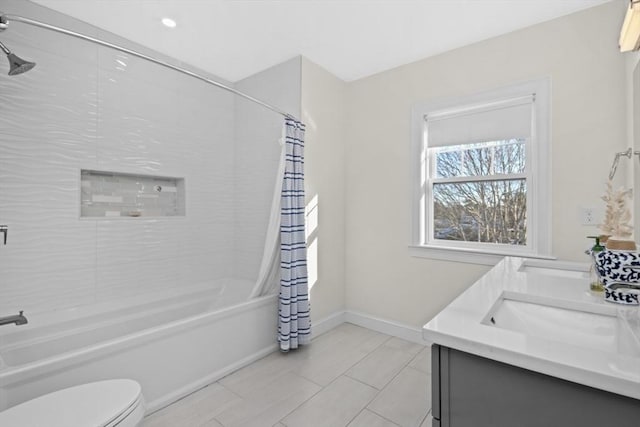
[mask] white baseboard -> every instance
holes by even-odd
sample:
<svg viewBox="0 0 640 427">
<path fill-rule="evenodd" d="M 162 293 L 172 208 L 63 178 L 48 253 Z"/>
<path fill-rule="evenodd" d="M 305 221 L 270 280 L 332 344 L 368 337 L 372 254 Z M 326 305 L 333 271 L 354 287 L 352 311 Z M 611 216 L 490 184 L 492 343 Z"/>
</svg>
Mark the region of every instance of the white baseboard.
<svg viewBox="0 0 640 427">
<path fill-rule="evenodd" d="M 389 335 L 426 346 L 431 344 L 422 337 L 422 332 L 421 328 L 417 328 L 397 322 L 375 317 L 364 313 L 346 310 L 348 311 L 343 311 L 337 312 L 325 318 L 313 323 L 313 332 L 314 336 L 318 336 L 338 326 L 342 323 L 347 322 Z"/>
<path fill-rule="evenodd" d="M 312 331 L 313 337 L 317 337 L 327 332 L 345 322 L 345 311 L 339 311 L 328 316 L 318 321 L 313 320 L 312 325 Z"/>
<path fill-rule="evenodd" d="M 347 311 L 345 314 L 345 321 L 363 327 L 412 342 L 423 345 L 431 345 L 422 336 L 422 329 L 393 321 L 375 317 L 367 314 L 353 311 Z"/>
</svg>

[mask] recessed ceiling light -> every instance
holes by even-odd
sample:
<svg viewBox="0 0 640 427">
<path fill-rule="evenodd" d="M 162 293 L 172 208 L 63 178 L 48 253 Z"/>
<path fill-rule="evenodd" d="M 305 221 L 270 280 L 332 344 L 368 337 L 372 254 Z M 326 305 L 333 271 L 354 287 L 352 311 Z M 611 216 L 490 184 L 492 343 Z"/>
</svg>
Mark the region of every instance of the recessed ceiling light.
<svg viewBox="0 0 640 427">
<path fill-rule="evenodd" d="M 166 18 L 166 17 L 161 20 L 161 21 L 166 27 L 173 28 L 177 26 L 176 21 L 170 18 Z"/>
</svg>

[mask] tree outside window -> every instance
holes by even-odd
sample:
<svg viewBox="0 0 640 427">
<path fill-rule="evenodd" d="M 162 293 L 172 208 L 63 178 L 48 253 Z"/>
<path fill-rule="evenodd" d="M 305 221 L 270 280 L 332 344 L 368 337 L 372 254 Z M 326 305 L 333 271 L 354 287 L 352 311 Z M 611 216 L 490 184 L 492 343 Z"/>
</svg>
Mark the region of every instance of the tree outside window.
<svg viewBox="0 0 640 427">
<path fill-rule="evenodd" d="M 525 139 L 511 139 L 430 149 L 435 164 L 433 169 L 435 176 L 432 180 L 433 208 L 433 238 L 443 240 L 495 243 L 515 245 L 527 245 L 527 186 L 525 174 Z"/>
</svg>

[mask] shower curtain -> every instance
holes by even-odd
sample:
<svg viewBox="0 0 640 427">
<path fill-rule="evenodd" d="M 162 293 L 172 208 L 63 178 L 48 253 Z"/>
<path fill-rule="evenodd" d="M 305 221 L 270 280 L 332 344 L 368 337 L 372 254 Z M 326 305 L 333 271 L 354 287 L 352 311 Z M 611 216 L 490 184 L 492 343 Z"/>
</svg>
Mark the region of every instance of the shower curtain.
<svg viewBox="0 0 640 427">
<path fill-rule="evenodd" d="M 311 337 L 310 312 L 308 290 L 305 227 L 304 158 L 304 142 L 305 124 L 287 117 L 284 124 L 281 157 L 278 174 L 283 180 L 275 184 L 278 188 L 272 204 L 270 224 L 265 243 L 265 249 L 257 283 L 252 293 L 252 297 L 266 295 L 276 290 L 279 281 L 279 303 L 278 340 L 281 351 L 285 352 L 309 342 Z"/>
</svg>

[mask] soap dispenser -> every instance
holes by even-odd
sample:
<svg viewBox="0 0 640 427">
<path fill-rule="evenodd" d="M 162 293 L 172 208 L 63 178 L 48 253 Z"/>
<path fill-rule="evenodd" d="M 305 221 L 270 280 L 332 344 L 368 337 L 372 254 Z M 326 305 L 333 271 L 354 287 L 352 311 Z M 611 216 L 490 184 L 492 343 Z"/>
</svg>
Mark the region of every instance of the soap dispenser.
<svg viewBox="0 0 640 427">
<path fill-rule="evenodd" d="M 598 253 L 604 251 L 605 247 L 600 244 L 600 236 L 588 236 L 588 238 L 595 239 L 595 244 L 589 252 L 592 258 L 592 261 L 589 272 L 590 278 L 590 290 L 596 292 L 604 292 L 604 286 L 600 277 L 597 271 L 596 262 L 596 258 Z"/>
</svg>

